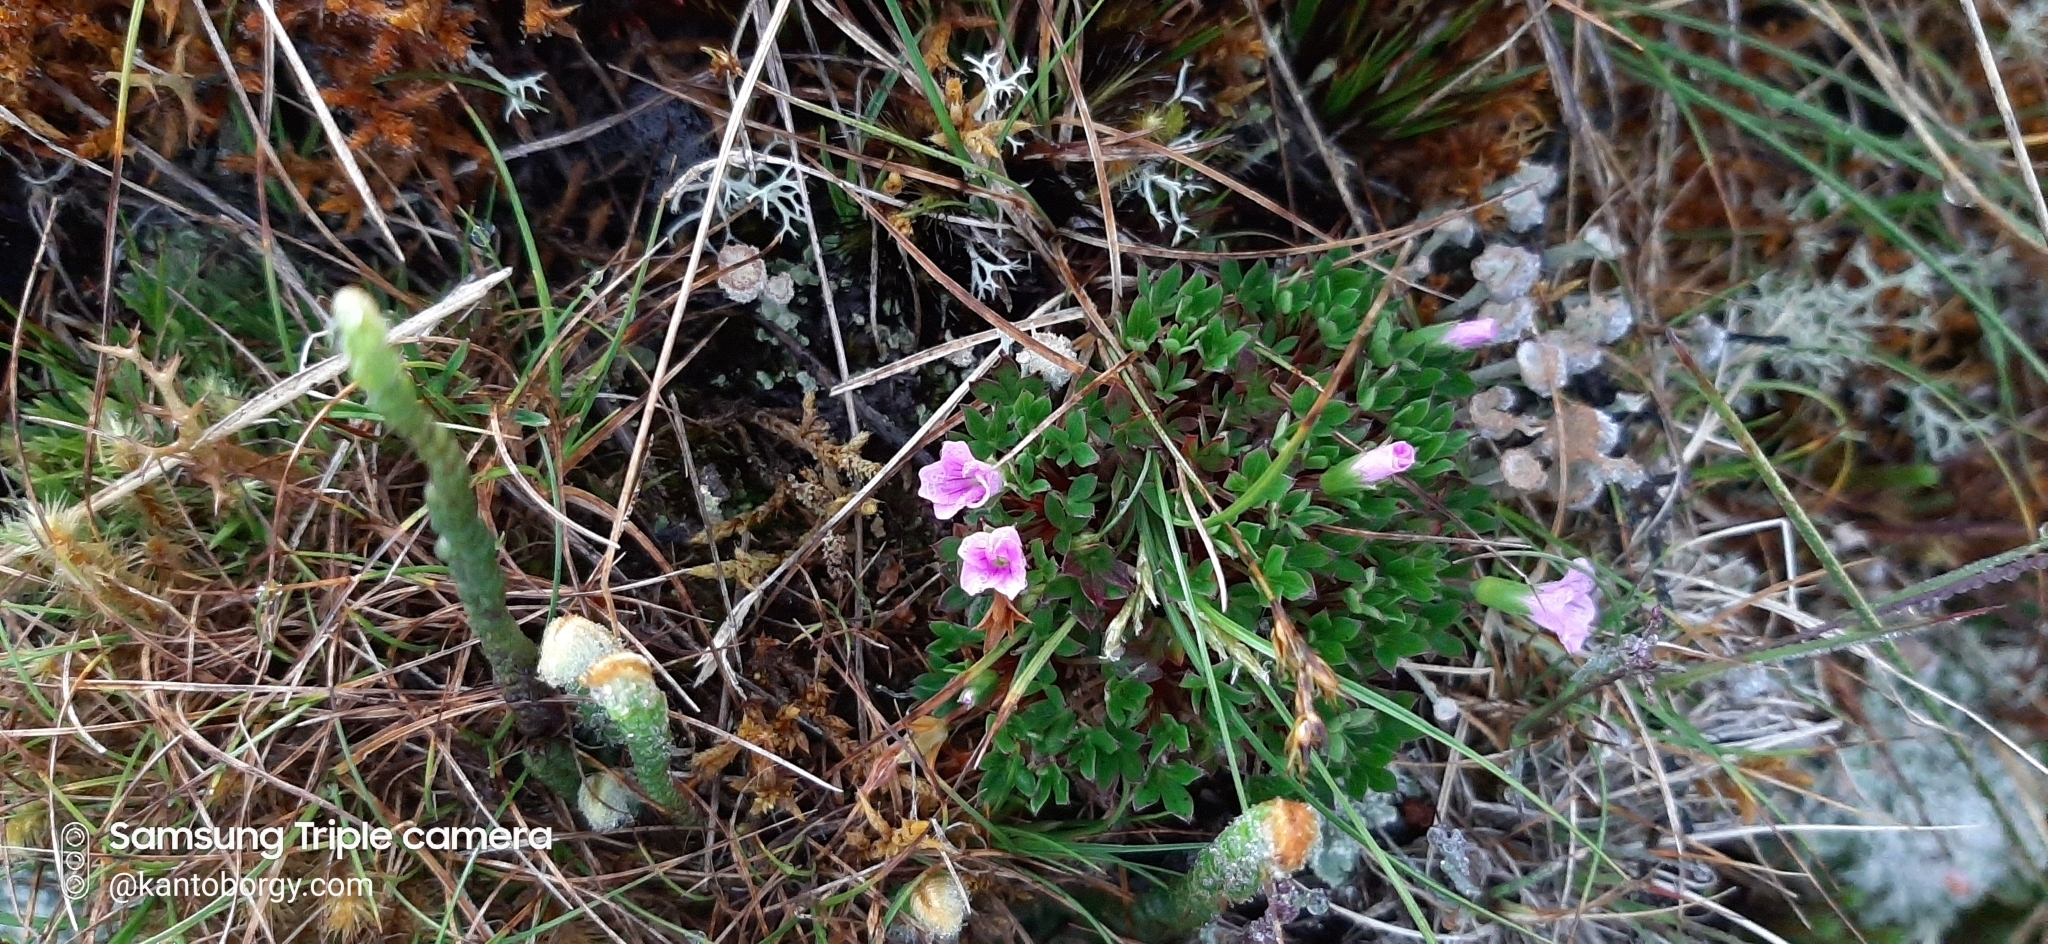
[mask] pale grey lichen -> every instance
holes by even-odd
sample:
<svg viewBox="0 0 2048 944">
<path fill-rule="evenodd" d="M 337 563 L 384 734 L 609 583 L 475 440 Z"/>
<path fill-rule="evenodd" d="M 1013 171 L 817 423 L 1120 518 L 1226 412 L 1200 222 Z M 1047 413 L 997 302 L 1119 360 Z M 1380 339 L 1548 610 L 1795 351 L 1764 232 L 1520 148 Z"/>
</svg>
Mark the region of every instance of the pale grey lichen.
<svg viewBox="0 0 2048 944">
<path fill-rule="evenodd" d="M 1461 830 L 1440 824 L 1430 827 L 1426 835 L 1430 845 L 1440 858 L 1442 870 L 1458 893 L 1469 899 L 1479 899 L 1485 891 L 1476 879 L 1473 859 L 1475 849 Z"/>
<path fill-rule="evenodd" d="M 1071 372 L 1059 364 L 1040 355 L 1032 349 L 1019 347 L 1016 358 L 1019 369 L 1025 373 L 1040 376 L 1055 390 L 1064 388 L 1072 379 Z M 1073 360 L 1079 357 L 1072 341 L 1065 337 L 1049 331 L 1033 331 L 1030 336 L 1055 352 Z"/>
<path fill-rule="evenodd" d="M 1948 403 L 1931 384 L 1894 381 L 1891 386 L 1906 397 L 1906 405 L 1900 416 L 1900 422 L 1922 456 L 1933 462 L 1944 462 L 1958 457 L 1992 433 L 1992 425 L 1985 418 L 1960 416 L 1950 404 L 1960 398 L 1949 398 Z"/>
<path fill-rule="evenodd" d="M 1541 423 L 1520 415 L 1518 408 L 1519 398 L 1512 387 L 1497 386 L 1481 391 L 1469 401 L 1468 410 L 1472 424 L 1483 438 L 1491 440 L 1505 439 L 1518 434 L 1535 434 L 1543 428 Z"/>
<path fill-rule="evenodd" d="M 1603 411 L 1572 399 L 1559 399 L 1557 412 L 1539 425 L 1540 433 L 1530 445 L 1502 451 L 1499 462 L 1502 481 L 1512 490 L 1524 492 L 1555 491 L 1560 488 L 1573 507 L 1587 507 L 1607 484 L 1633 489 L 1642 485 L 1648 478 L 1641 465 L 1630 457 L 1608 455 L 1620 445 L 1621 429 L 1619 422 Z M 1499 402 L 1498 394 L 1490 399 Z"/>
<path fill-rule="evenodd" d="M 1542 488 L 1549 478 L 1549 466 L 1528 446 L 1503 451 L 1501 458 L 1501 469 L 1504 480 L 1509 487 L 1518 491 L 1531 492 Z"/>
<path fill-rule="evenodd" d="M 1593 343 L 1566 333 L 1558 333 L 1523 341 L 1517 350 L 1516 359 L 1524 385 L 1540 397 L 1549 397 L 1562 388 L 1572 377 L 1598 367 L 1604 352 Z"/>
<path fill-rule="evenodd" d="M 1618 293 L 1588 294 L 1575 295 L 1565 301 L 1565 330 L 1600 344 L 1611 344 L 1626 335 L 1634 325 L 1634 313 L 1627 300 Z"/>
<path fill-rule="evenodd" d="M 1626 249 L 1626 245 L 1603 224 L 1595 223 L 1585 227 L 1581 234 L 1581 240 L 1593 253 L 1595 258 L 1605 261 L 1611 261 L 1619 258 Z"/>
<path fill-rule="evenodd" d="M 1366 852 L 1365 847 L 1346 831 L 1346 817 L 1325 818 L 1322 824 L 1320 842 L 1310 862 L 1312 872 L 1331 885 L 1342 885 L 1353 876 Z M 1398 822 L 1401 816 L 1398 805 L 1399 797 L 1391 793 L 1368 791 L 1357 798 L 1349 801 L 1350 813 L 1368 829 L 1384 829 Z"/>
<path fill-rule="evenodd" d="M 2048 0 L 2027 0 L 2010 6 L 2005 15 L 2007 31 L 1998 45 L 2001 57 L 2025 61 L 2035 61 L 2048 56 Z"/>
<path fill-rule="evenodd" d="M 53 870 L 41 867 L 16 865 L 10 871 L 4 893 L 0 891 L 0 942 L 7 944 L 34 942 L 59 942 L 65 944 L 88 940 L 104 940 L 109 928 L 103 927 L 91 936 L 82 935 L 75 930 L 61 893 L 59 877 Z"/>
<path fill-rule="evenodd" d="M 1468 248 L 1478 236 L 1477 227 L 1469 214 L 1459 212 L 1445 216 L 1435 232 L 1442 235 L 1447 244 Z"/>
<path fill-rule="evenodd" d="M 1951 711 L 1939 709 L 1910 688 L 1881 686 L 1861 699 L 1871 740 L 1840 748 L 1828 773 L 1801 808 L 1809 821 L 1895 828 L 1813 833 L 1812 844 L 1830 864 L 1830 873 L 1860 892 L 1859 918 L 1904 929 L 1913 940 L 1939 941 L 1964 912 L 2048 862 L 2041 829 L 2026 813 L 2031 803 L 2008 768 L 2020 765 L 2000 744 Z M 1920 673 L 1921 682 L 1968 705 L 1984 705 L 1990 693 L 1981 679 L 2017 678 L 2024 674 L 2009 662 L 2024 654 L 1981 651 L 1975 654 L 1991 664 L 1970 672 L 1962 667 L 1972 642 L 1959 639 Z M 1955 726 L 1946 730 L 1933 722 L 1936 714 Z"/>
<path fill-rule="evenodd" d="M 1544 163 L 1533 163 L 1525 161 L 1514 174 L 1489 188 L 1489 195 L 1507 193 L 1500 205 L 1510 231 L 1520 233 L 1536 229 L 1543 224 L 1549 196 L 1556 190 L 1560 182 L 1560 175 L 1554 166 Z"/>
<path fill-rule="evenodd" d="M 719 250 L 716 258 L 720 271 L 716 282 L 727 298 L 734 302 L 743 304 L 753 302 L 760 296 L 767 277 L 767 270 L 757 248 L 743 243 L 733 243 Z"/>
<path fill-rule="evenodd" d="M 1862 240 L 1850 246 L 1837 265 L 1823 272 L 1822 263 L 1834 250 L 1831 240 L 1801 238 L 1799 263 L 1759 277 L 1752 292 L 1730 303 L 1724 327 L 1700 329 L 1710 364 L 1718 362 L 1724 367 L 1762 366 L 1778 378 L 1851 400 L 1864 416 L 1891 423 L 1913 438 L 1922 458 L 1933 461 L 1949 460 L 1971 446 L 1973 420 L 1932 394 L 1923 382 L 1900 383 L 1908 398 L 1903 410 L 1887 402 L 1885 383 L 1849 384 L 1854 372 L 1885 365 L 1874 334 L 1886 327 L 1931 334 L 1943 331 L 1940 313 L 1955 296 L 1942 270 L 1967 283 L 1985 286 L 2010 282 L 2007 250 L 1965 249 L 1943 253 L 1932 260 L 1917 259 L 1894 273 L 1878 262 L 1871 246 Z M 1775 343 L 1735 345 L 1730 334 L 1769 338 Z M 1738 409 L 1748 409 L 1755 395 L 1738 391 L 1730 395 Z M 1967 413 L 1982 397 L 1953 397 Z M 1809 225 L 1801 233 L 1823 228 Z"/>
<path fill-rule="evenodd" d="M 1493 319 L 1498 327 L 1500 340 L 1505 340 L 1523 337 L 1534 329 L 1538 307 L 1534 299 L 1525 295 L 1508 300 L 1488 302 L 1480 306 L 1477 317 Z"/>
<path fill-rule="evenodd" d="M 1534 252 L 1522 247 L 1495 243 L 1478 255 L 1471 263 L 1471 273 L 1476 280 L 1487 288 L 1493 301 L 1506 301 L 1528 295 L 1541 276 L 1541 258 Z"/>
<path fill-rule="evenodd" d="M 946 357 L 946 361 L 954 367 L 965 369 L 973 367 L 980 359 L 974 346 L 963 346 Z M 949 342 L 954 339 L 948 337 Z"/>
</svg>

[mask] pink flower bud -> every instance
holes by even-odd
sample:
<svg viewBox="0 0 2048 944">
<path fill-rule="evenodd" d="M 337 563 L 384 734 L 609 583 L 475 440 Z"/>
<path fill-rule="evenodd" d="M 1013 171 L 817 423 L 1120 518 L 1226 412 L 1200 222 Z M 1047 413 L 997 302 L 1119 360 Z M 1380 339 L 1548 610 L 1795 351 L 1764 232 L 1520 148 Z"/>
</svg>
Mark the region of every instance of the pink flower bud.
<svg viewBox="0 0 2048 944">
<path fill-rule="evenodd" d="M 1321 487 L 1325 492 L 1341 495 L 1357 491 L 1404 472 L 1416 463 L 1415 448 L 1408 442 L 1398 440 L 1381 445 L 1329 470 L 1322 476 Z"/>
<path fill-rule="evenodd" d="M 1464 350 L 1472 350 L 1485 346 L 1494 342 L 1499 332 L 1499 326 L 1495 319 L 1488 317 L 1482 317 L 1460 322 L 1452 326 L 1442 339 L 1446 344 Z"/>
<path fill-rule="evenodd" d="M 933 503 L 935 515 L 941 519 L 949 519 L 965 509 L 982 507 L 1000 493 L 1004 486 L 1004 478 L 998 468 L 975 458 L 966 442 L 948 441 L 942 445 L 940 460 L 919 470 L 920 486 L 918 494 Z"/>
</svg>

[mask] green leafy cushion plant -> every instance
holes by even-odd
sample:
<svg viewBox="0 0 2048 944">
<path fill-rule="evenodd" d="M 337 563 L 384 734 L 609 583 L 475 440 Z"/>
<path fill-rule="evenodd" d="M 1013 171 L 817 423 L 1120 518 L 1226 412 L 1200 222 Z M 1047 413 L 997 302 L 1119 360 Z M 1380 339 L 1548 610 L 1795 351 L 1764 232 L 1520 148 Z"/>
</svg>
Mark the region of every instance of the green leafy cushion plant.
<svg viewBox="0 0 2048 944">
<path fill-rule="evenodd" d="M 1489 530 L 1485 493 L 1453 474 L 1467 435 L 1453 429 L 1454 403 L 1475 390 L 1461 366 L 1470 354 L 1380 315 L 1381 277 L 1359 259 L 1331 256 L 1297 273 L 1226 265 L 1216 280 L 1176 268 L 1146 275 L 1118 330 L 1130 367 L 1059 397 L 1040 379 L 1006 367 L 981 384 L 964 424 L 970 452 L 1000 466 L 1008 485 L 999 499 L 966 514 L 967 530 L 1014 527 L 1022 537 L 1030 576 L 1022 592 L 965 599 L 966 620 L 936 624 L 920 695 L 959 692 L 946 707 L 952 728 L 982 734 L 980 797 L 993 809 L 1083 805 L 1109 815 L 1158 809 L 1188 818 L 1197 779 L 1227 769 L 1251 798 L 1303 792 L 1300 779 L 1276 776 L 1318 748 L 1346 793 L 1393 787 L 1386 766 L 1406 729 L 1336 698 L 1340 677 L 1364 682 L 1410 657 L 1464 650 L 1451 628 L 1463 601 L 1445 595 L 1446 534 Z M 1357 466 L 1341 490 L 1319 488 L 1320 473 L 1395 442 Z M 941 558 L 960 560 L 958 540 L 943 545 Z"/>
</svg>

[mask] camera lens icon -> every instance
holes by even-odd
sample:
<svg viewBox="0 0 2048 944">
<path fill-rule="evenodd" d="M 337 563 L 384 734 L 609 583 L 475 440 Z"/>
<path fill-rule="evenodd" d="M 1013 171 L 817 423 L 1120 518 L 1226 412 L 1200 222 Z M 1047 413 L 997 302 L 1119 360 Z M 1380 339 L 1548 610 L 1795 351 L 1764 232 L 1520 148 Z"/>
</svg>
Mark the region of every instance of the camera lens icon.
<svg viewBox="0 0 2048 944">
<path fill-rule="evenodd" d="M 64 825 L 59 832 L 59 847 L 57 855 L 62 891 L 68 897 L 74 900 L 83 899 L 88 891 L 88 846 L 90 835 L 87 829 L 80 823 L 72 822 Z"/>
</svg>

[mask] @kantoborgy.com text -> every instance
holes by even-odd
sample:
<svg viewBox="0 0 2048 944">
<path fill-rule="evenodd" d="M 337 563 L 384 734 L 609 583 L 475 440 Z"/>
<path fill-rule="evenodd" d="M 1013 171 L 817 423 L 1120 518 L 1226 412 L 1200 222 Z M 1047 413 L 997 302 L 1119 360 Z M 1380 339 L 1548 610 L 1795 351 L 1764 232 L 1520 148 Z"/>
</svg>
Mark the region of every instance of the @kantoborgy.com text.
<svg viewBox="0 0 2048 944">
<path fill-rule="evenodd" d="M 297 877 L 240 875 L 226 871 L 189 875 L 150 875 L 124 870 L 108 875 L 110 898 L 122 903 L 153 897 L 180 898 L 218 898 L 231 896 L 277 903 L 292 903 L 303 897 L 372 897 L 373 881 L 366 877 Z"/>
</svg>

